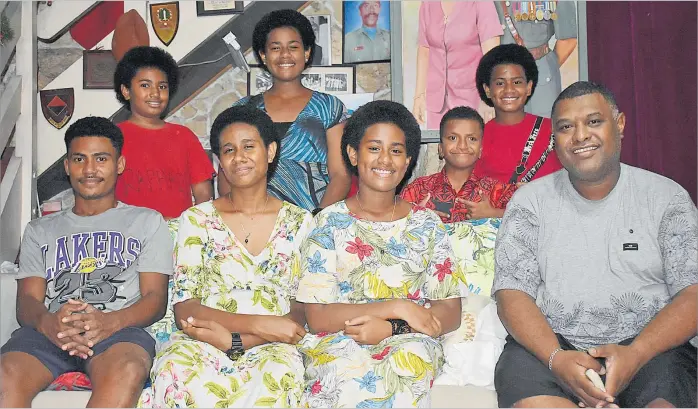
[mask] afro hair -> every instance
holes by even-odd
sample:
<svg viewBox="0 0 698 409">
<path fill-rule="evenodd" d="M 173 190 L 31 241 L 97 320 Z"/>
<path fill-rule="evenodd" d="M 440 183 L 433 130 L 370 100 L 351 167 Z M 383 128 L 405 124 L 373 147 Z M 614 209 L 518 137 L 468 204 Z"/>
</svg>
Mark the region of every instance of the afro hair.
<svg viewBox="0 0 698 409">
<path fill-rule="evenodd" d="M 458 106 L 451 109 L 445 113 L 441 120 L 440 125 L 440 141 L 444 137 L 445 129 L 447 123 L 452 120 L 472 120 L 478 123 L 480 127 L 480 131 L 484 133 L 484 121 L 481 115 L 477 111 L 470 107 L 462 106 Z"/>
<path fill-rule="evenodd" d="M 521 66 L 523 68 L 527 81 L 533 81 L 532 91 L 526 102 L 530 99 L 534 92 L 538 82 L 538 70 L 535 59 L 526 47 L 516 44 L 505 44 L 494 47 L 483 56 L 478 65 L 476 72 L 476 86 L 481 98 L 488 106 L 493 107 L 493 101 L 485 94 L 484 85 L 490 86 L 491 76 L 493 71 L 496 66 L 506 64 L 513 64 Z"/>
<path fill-rule="evenodd" d="M 272 30 L 282 27 L 290 27 L 296 30 L 300 34 L 303 44 L 303 46 L 306 51 L 310 49 L 310 54 L 308 59 L 305 64 L 305 68 L 310 67 L 315 53 L 315 45 L 316 37 L 310 22 L 305 16 L 296 10 L 286 9 L 273 11 L 263 16 L 255 26 L 253 32 L 252 45 L 255 57 L 258 63 L 264 70 L 268 70 L 261 57 L 261 53 L 265 51 L 266 44 L 268 37 Z"/>
<path fill-rule="evenodd" d="M 353 174 L 358 176 L 358 169 L 351 164 L 347 151 L 347 145 L 358 151 L 360 143 L 369 127 L 378 123 L 392 124 L 401 129 L 405 136 L 405 140 L 407 155 L 411 160 L 404 178 L 398 189 L 411 175 L 413 170 L 417 163 L 421 141 L 421 130 L 415 118 L 406 107 L 401 104 L 391 101 L 379 100 L 365 104 L 356 110 L 347 122 L 342 135 L 341 146 L 342 156 L 347 167 Z"/>
<path fill-rule="evenodd" d="M 125 107 L 130 109 L 130 105 L 129 101 L 125 99 L 121 91 L 121 85 L 131 88 L 131 82 L 141 68 L 155 68 L 161 70 L 167 77 L 170 97 L 177 92 L 178 87 L 179 77 L 178 65 L 172 56 L 164 50 L 156 47 L 146 46 L 140 46 L 130 49 L 118 63 L 114 73 L 114 89 L 118 101 L 122 103 Z"/>
</svg>

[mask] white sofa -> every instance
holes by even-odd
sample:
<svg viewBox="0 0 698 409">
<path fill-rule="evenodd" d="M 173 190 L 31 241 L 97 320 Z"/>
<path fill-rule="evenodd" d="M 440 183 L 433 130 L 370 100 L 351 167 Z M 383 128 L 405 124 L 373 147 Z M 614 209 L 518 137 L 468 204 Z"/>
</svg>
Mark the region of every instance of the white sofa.
<svg viewBox="0 0 698 409">
<path fill-rule="evenodd" d="M 432 396 L 432 407 L 441 408 L 497 408 L 496 395 L 494 391 L 481 387 L 471 385 L 459 386 L 434 385 Z M 4 344 L 9 339 L 10 335 L 18 326 L 15 315 L 16 297 L 16 283 L 14 274 L 2 273 L 0 277 L 0 344 Z M 70 408 L 85 407 L 91 392 L 81 391 L 46 391 L 41 393 L 32 401 L 32 408 Z M 476 295 L 471 295 L 466 302 L 465 310 L 476 314 L 490 302 L 488 297 Z"/>
</svg>

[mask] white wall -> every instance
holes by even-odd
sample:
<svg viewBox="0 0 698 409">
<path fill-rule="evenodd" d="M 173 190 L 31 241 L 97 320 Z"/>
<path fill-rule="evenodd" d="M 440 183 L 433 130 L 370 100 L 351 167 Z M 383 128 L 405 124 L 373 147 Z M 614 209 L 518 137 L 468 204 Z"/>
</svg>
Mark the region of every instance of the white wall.
<svg viewBox="0 0 698 409">
<path fill-rule="evenodd" d="M 109 117 L 121 107 L 111 90 L 82 90 L 82 57 L 43 89 L 74 88 L 75 98 L 75 109 L 71 121 L 59 130 L 50 125 L 45 119 L 40 117 L 37 123 L 37 144 L 38 148 L 36 170 L 38 175 L 42 173 L 65 153 L 63 138 L 65 130 L 74 120 L 87 116 L 100 116 Z M 125 1 L 125 11 L 136 9 L 144 19 L 149 29 L 151 45 L 164 48 L 177 60 L 181 59 L 200 43 L 207 38 L 230 19 L 233 15 L 208 16 L 196 17 L 196 3 L 192 1 L 179 1 L 180 15 L 179 28 L 176 36 L 169 47 L 165 47 L 156 36 L 152 29 L 145 1 Z M 99 42 L 95 48 L 101 46 L 105 49 L 111 49 L 112 33 Z M 37 94 L 37 111 L 41 112 L 40 101 Z M 244 33 L 233 33 L 238 36 Z"/>
</svg>

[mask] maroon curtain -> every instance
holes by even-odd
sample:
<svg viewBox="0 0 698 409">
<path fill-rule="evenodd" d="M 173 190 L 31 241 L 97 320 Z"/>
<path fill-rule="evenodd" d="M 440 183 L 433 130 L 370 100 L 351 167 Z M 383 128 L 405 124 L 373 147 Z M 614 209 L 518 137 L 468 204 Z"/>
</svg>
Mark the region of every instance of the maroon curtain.
<svg viewBox="0 0 698 409">
<path fill-rule="evenodd" d="M 695 203 L 697 198 L 697 62 L 697 2 L 598 2 L 588 1 L 587 6 L 587 22 L 589 80 L 606 85 L 616 96 L 620 109 L 627 117 L 622 148 L 622 162 L 667 176 L 680 184 L 691 194 Z"/>
</svg>

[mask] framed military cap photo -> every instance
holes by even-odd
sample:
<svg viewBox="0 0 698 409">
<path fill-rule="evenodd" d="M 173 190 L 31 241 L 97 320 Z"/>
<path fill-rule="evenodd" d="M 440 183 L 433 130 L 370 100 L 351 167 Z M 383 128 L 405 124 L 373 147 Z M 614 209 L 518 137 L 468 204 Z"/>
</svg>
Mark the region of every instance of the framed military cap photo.
<svg viewBox="0 0 698 409">
<path fill-rule="evenodd" d="M 343 63 L 347 64 L 390 61 L 391 55 L 390 1 L 343 1 Z"/>
</svg>

